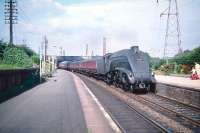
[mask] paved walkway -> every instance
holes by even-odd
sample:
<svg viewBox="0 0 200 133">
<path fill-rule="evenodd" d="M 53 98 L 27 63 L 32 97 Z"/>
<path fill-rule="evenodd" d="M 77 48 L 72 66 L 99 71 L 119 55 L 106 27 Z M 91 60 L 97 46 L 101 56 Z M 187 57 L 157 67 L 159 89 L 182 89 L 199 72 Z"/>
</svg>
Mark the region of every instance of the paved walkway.
<svg viewBox="0 0 200 133">
<path fill-rule="evenodd" d="M 79 98 L 83 98 L 87 101 L 92 101 L 91 95 L 86 97 L 80 95 L 77 91 L 77 86 L 73 75 L 63 70 L 58 70 L 58 72 L 48 81 L 28 91 L 5 102 L 0 104 L 0 133 L 86 133 L 91 130 L 88 127 L 86 120 L 89 119 L 84 113 L 83 108 L 84 103 L 81 102 L 84 101 Z M 85 108 L 95 109 L 99 113 L 97 118 L 94 113 L 92 118 L 96 121 L 96 127 L 104 125 L 103 127 L 107 130 L 105 131 L 113 132 L 112 128 L 109 126 L 108 122 L 101 111 L 99 109 L 96 104 L 92 104 L 94 105 L 88 107 L 84 107 Z M 89 127 L 93 131 L 94 127 Z M 101 120 L 96 119 L 100 116 Z"/>
<path fill-rule="evenodd" d="M 156 75 L 155 77 L 157 81 L 157 82 L 169 84 L 180 86 L 192 88 L 196 89 L 200 89 L 200 80 L 192 80 L 189 78 L 182 77 L 168 76 L 160 75 Z"/>
</svg>

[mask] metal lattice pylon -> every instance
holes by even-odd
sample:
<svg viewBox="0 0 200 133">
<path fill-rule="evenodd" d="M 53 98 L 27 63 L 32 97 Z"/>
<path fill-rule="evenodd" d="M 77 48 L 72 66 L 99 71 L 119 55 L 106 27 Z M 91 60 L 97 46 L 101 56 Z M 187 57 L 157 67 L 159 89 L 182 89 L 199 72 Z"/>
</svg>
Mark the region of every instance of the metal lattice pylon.
<svg viewBox="0 0 200 133">
<path fill-rule="evenodd" d="M 167 16 L 167 22 L 165 38 L 164 51 L 164 56 L 163 56 L 167 63 L 168 63 L 168 58 L 171 57 L 176 54 L 182 52 L 181 45 L 181 39 L 180 35 L 181 35 L 180 29 L 179 16 L 178 5 L 177 0 L 169 0 L 169 4 L 167 9 L 162 13 L 160 14 L 161 18 L 164 14 L 165 15 Z"/>
</svg>

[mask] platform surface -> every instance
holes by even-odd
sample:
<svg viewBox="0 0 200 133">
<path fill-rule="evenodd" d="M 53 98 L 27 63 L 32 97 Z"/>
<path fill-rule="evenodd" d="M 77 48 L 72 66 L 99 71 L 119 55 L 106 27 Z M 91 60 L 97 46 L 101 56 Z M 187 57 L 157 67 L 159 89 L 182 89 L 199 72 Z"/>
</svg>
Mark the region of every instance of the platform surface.
<svg viewBox="0 0 200 133">
<path fill-rule="evenodd" d="M 46 82 L 42 84 L 37 86 L 30 90 L 25 92 L 22 94 L 0 104 L 0 133 L 87 133 L 88 131 L 99 132 L 99 131 L 113 132 L 112 128 L 108 124 L 106 119 L 102 113 L 94 102 L 92 102 L 93 99 L 88 95 L 86 90 L 82 86 L 82 94 L 87 96 L 79 95 L 77 87 L 80 86 L 76 84 L 81 82 L 74 81 L 74 76 L 70 73 L 66 71 L 62 70 L 58 70 L 56 74 L 50 79 Z M 85 110 L 89 110 L 89 109 L 93 110 L 92 116 L 85 114 Z M 104 128 L 98 131 L 94 131 L 95 128 L 100 129 L 99 125 Z M 86 102 L 88 101 L 92 103 L 89 106 Z M 83 105 L 85 106 L 83 111 Z M 98 114 L 94 113 L 98 111 Z M 88 126 L 88 120 L 90 123 Z M 93 129 L 88 129 L 88 127 L 91 128 Z M 96 123 L 92 123 L 93 121 Z"/>
<path fill-rule="evenodd" d="M 155 75 L 156 81 L 160 83 L 170 84 L 173 85 L 183 87 L 191 88 L 195 89 L 200 90 L 200 80 L 192 80 L 189 78 L 181 77 L 169 76 L 159 75 Z"/>
</svg>

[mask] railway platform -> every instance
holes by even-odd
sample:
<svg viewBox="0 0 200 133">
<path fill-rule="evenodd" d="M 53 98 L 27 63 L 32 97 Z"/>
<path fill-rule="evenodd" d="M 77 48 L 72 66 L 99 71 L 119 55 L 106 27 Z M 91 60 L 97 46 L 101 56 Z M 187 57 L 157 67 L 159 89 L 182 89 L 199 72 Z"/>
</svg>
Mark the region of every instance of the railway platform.
<svg viewBox="0 0 200 133">
<path fill-rule="evenodd" d="M 81 80 L 72 74 L 66 71 L 62 70 L 58 70 L 53 77 L 46 82 L 33 88 L 32 89 L 21 94 L 0 104 L 0 132 L 3 133 L 80 133 L 93 132 L 97 133 L 104 132 L 110 133 L 115 132 L 120 132 L 120 131 L 101 105 L 98 101 L 87 88 Z"/>
<path fill-rule="evenodd" d="M 168 76 L 160 75 L 156 75 L 155 77 L 157 82 L 156 86 L 156 90 L 157 94 L 158 95 L 172 99 L 185 104 L 190 105 L 194 107 L 200 108 L 200 80 L 191 80 L 190 78 L 182 77 Z"/>
<path fill-rule="evenodd" d="M 169 84 L 177 86 L 191 88 L 195 89 L 200 90 L 200 80 L 191 80 L 191 79 L 187 77 L 183 77 L 169 76 L 160 75 L 156 75 L 155 77 L 157 81 L 158 82 L 162 83 Z"/>
</svg>

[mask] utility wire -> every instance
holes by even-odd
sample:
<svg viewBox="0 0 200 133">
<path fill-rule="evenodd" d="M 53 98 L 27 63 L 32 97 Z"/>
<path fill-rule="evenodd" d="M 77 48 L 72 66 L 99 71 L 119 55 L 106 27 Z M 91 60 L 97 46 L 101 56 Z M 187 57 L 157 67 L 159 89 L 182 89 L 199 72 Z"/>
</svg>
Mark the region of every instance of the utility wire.
<svg viewBox="0 0 200 133">
<path fill-rule="evenodd" d="M 20 16 L 21 14 L 20 18 L 25 22 L 28 24 L 32 25 L 33 26 L 34 26 L 34 27 L 38 32 L 39 30 L 40 29 L 36 26 L 33 25 L 30 17 L 29 17 L 23 9 L 23 7 L 22 9 L 20 4 L 19 3 L 18 7 L 21 12 Z M 41 36 L 42 34 L 40 31 L 39 34 L 31 32 L 26 32 L 28 33 L 28 34 Z M 27 30 L 26 25 L 24 25 L 25 29 L 28 31 L 28 28 Z"/>
</svg>

